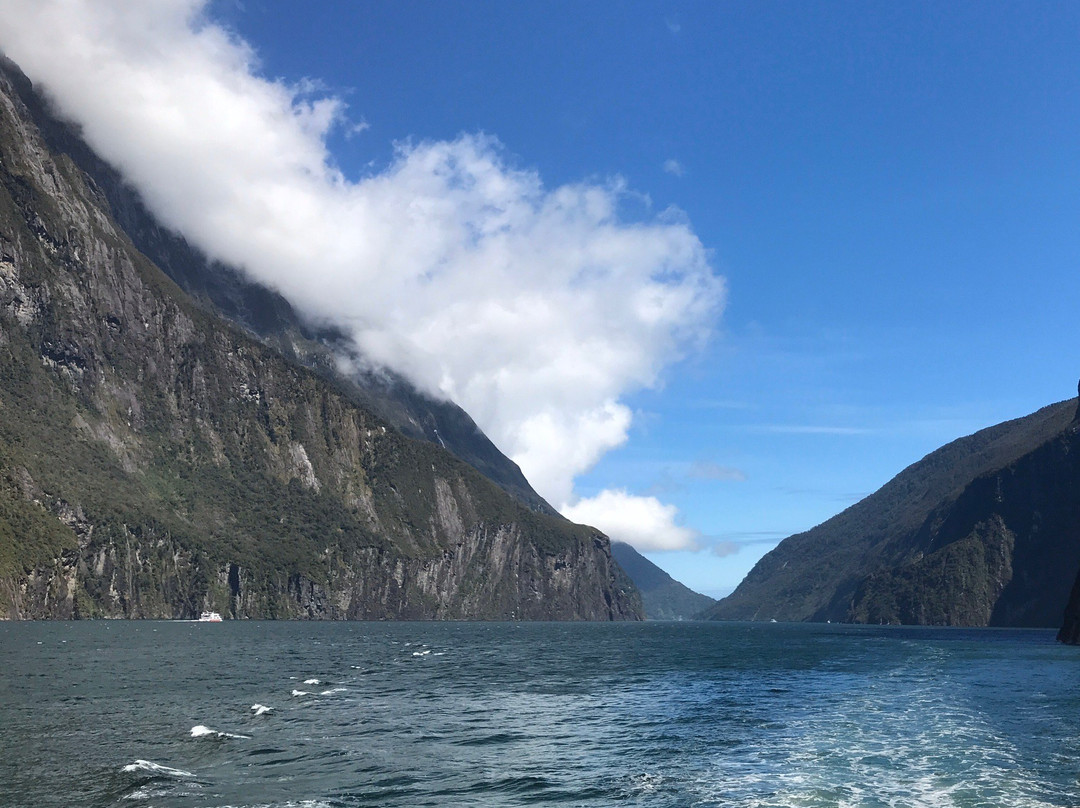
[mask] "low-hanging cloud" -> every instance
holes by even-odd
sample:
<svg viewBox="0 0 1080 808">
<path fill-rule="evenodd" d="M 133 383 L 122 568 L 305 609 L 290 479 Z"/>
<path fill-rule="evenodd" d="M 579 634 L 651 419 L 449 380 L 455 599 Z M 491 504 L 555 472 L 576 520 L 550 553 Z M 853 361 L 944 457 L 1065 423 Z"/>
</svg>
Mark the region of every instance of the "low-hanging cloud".
<svg viewBox="0 0 1080 808">
<path fill-rule="evenodd" d="M 320 95 L 312 83 L 290 84 L 261 77 L 253 49 L 207 17 L 206 0 L 6 0 L 0 6 L 0 46 L 48 93 L 62 112 L 82 126 L 86 140 L 136 187 L 159 218 L 215 258 L 237 266 L 290 299 L 307 316 L 344 326 L 368 361 L 396 369 L 422 388 L 463 405 L 500 448 L 516 461 L 539 492 L 555 504 L 574 504 L 573 478 L 627 438 L 632 412 L 619 398 L 629 391 L 655 384 L 663 368 L 706 339 L 723 305 L 724 289 L 701 242 L 676 210 L 631 221 L 620 213 L 632 196 L 622 179 L 546 187 L 536 172 L 515 166 L 495 137 L 466 133 L 451 141 L 401 142 L 391 165 L 378 174 L 351 182 L 335 166 L 325 142 L 335 125 L 350 128 L 341 99 Z M 674 509 L 644 497 L 646 507 L 674 530 Z M 621 538 L 619 524 L 596 519 L 596 525 Z M 585 501 L 568 510 L 584 513 Z"/>
<path fill-rule="evenodd" d="M 643 551 L 661 551 L 694 550 L 699 548 L 697 532 L 678 523 L 678 515 L 675 506 L 662 503 L 654 497 L 633 495 L 621 489 L 603 491 L 597 496 L 584 500 L 564 509 L 564 515 L 576 522 L 602 527 L 612 536 L 626 542 Z"/>
</svg>

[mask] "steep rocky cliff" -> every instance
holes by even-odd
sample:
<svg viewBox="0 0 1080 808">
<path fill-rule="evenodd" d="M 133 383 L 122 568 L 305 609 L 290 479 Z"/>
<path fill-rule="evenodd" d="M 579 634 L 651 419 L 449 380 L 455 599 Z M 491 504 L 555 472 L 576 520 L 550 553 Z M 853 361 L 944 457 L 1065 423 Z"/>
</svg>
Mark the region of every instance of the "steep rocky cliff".
<svg viewBox="0 0 1080 808">
<path fill-rule="evenodd" d="M 358 402 L 356 392 L 290 360 L 194 303 L 132 243 L 114 218 L 107 194 L 68 154 L 51 149 L 15 86 L 9 69 L 0 79 L 0 613 L 12 617 L 190 617 L 209 607 L 236 617 L 630 619 L 641 616 L 637 592 L 612 560 L 604 535 L 522 505 L 471 467 L 437 446 L 408 438 Z"/>
<path fill-rule="evenodd" d="M 1080 573 L 1077 574 L 1066 609 L 1063 622 L 1057 636 L 1058 641 L 1075 645 L 1080 644 Z"/>
<path fill-rule="evenodd" d="M 1077 434 L 1077 403 L 1073 399 L 953 442 L 905 470 L 876 493 L 812 530 L 787 539 L 760 561 L 732 595 L 719 602 L 709 615 L 719 619 L 825 620 L 936 625 L 1058 626 L 1080 561 L 1080 439 Z"/>
<path fill-rule="evenodd" d="M 432 442 L 452 452 L 533 509 L 554 515 L 555 511 L 534 491 L 516 464 L 502 454 L 461 407 L 420 391 L 401 376 L 386 368 L 372 369 L 351 349 L 342 334 L 327 326 L 308 323 L 283 296 L 250 280 L 239 270 L 208 259 L 181 236 L 162 226 L 119 174 L 92 151 L 72 125 L 56 117 L 47 102 L 12 61 L 0 56 L 0 71 L 51 152 L 71 160 L 101 194 L 100 200 L 133 244 L 202 307 L 225 318 L 289 358 L 331 379 L 346 395 L 410 437 Z M 341 373 L 336 357 L 352 353 L 356 369 L 346 376 Z"/>
</svg>

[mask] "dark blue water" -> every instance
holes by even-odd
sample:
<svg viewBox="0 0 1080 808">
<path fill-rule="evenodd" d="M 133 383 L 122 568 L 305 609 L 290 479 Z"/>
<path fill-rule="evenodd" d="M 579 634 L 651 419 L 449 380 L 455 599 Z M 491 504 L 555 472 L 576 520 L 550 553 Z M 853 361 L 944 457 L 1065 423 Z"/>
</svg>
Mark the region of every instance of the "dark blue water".
<svg viewBox="0 0 1080 808">
<path fill-rule="evenodd" d="M 941 630 L 762 624 L 387 624 L 96 622 L 0 624 L 0 806 L 215 806 L 677 806 L 1080 806 L 1080 649 L 1055 645 L 1051 632 Z"/>
</svg>

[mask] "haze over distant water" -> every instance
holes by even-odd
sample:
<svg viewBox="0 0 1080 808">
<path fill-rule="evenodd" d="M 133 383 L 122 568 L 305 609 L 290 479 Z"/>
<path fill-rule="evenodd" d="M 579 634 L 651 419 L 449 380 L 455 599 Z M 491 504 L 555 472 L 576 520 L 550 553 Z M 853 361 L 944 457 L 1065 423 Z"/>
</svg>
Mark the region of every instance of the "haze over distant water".
<svg viewBox="0 0 1080 808">
<path fill-rule="evenodd" d="M 1075 649 L 1054 645 L 1051 632 L 880 628 L 791 624 L 365 624 L 92 622 L 0 625 L 0 804 L 7 806 L 118 806 L 174 808 L 468 805 L 681 806 L 1075 806 L 1080 719 Z"/>
</svg>

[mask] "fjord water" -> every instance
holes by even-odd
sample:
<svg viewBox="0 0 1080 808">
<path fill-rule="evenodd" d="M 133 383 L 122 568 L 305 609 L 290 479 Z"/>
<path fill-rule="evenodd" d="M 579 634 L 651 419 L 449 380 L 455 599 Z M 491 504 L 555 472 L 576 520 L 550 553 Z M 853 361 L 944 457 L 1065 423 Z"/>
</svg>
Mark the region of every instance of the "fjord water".
<svg viewBox="0 0 1080 808">
<path fill-rule="evenodd" d="M 739 623 L 556 624 L 56 622 L 0 625 L 0 805 L 7 806 L 483 806 L 1064 806 L 1080 804 L 1080 649 L 1056 645 L 1050 631 L 952 630 Z"/>
</svg>

